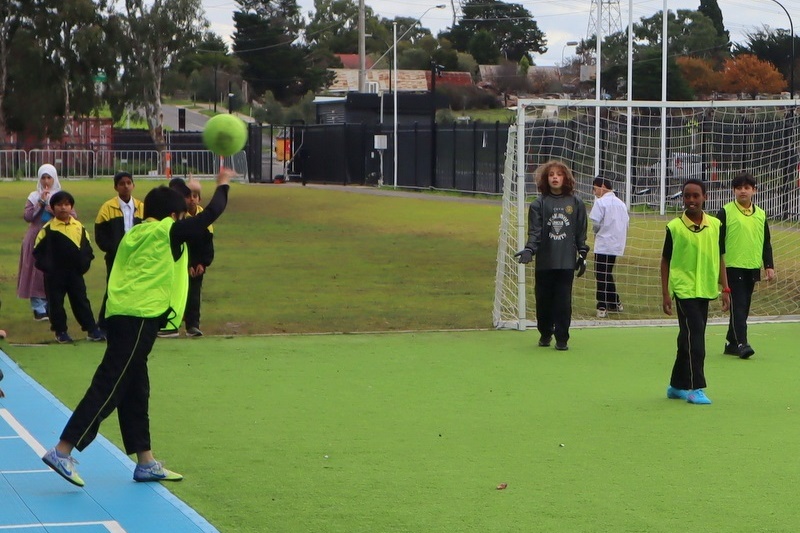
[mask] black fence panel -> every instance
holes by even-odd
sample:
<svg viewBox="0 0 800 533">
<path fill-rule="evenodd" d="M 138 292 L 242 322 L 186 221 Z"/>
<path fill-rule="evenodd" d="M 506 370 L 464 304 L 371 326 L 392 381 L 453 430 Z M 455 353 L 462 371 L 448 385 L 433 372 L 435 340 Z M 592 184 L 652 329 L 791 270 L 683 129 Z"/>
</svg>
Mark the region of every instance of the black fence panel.
<svg viewBox="0 0 800 533">
<path fill-rule="evenodd" d="M 295 169 L 304 182 L 352 184 L 376 184 L 382 179 L 384 185 L 412 188 L 433 188 L 494 194 L 502 192 L 502 174 L 509 126 L 505 124 L 472 124 L 437 127 L 436 170 L 435 179 L 431 179 L 433 150 L 431 125 L 427 123 L 398 124 L 398 152 L 396 181 L 394 174 L 394 130 L 390 124 L 324 124 L 295 127 L 296 146 L 301 146 L 295 157 Z M 270 156 L 262 153 L 262 159 Z"/>
</svg>

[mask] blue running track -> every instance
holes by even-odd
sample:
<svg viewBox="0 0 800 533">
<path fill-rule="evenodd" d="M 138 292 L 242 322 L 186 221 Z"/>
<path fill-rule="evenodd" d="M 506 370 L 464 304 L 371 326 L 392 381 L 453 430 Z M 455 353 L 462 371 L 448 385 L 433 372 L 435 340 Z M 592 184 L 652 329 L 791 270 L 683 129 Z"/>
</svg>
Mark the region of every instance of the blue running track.
<svg viewBox="0 0 800 533">
<path fill-rule="evenodd" d="M 101 436 L 83 452 L 74 454 L 80 462 L 78 470 L 87 485 L 82 488 L 73 486 L 47 467 L 39 458 L 55 444 L 71 412 L 52 395 L 29 377 L 0 350 L 0 368 L 5 376 L 0 385 L 7 397 L 0 399 L 0 533 L 13 532 L 36 533 L 40 532 L 73 533 L 150 533 L 217 532 L 216 528 L 158 483 L 135 483 L 132 478 L 134 462 L 106 439 Z"/>
</svg>

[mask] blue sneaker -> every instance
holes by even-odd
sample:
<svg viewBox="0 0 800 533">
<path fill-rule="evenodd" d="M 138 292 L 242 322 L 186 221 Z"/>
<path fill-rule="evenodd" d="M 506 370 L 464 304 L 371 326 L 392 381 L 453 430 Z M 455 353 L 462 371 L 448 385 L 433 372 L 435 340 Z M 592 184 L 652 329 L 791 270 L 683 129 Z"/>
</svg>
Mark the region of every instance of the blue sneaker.
<svg viewBox="0 0 800 533">
<path fill-rule="evenodd" d="M 688 390 L 678 389 L 674 387 L 670 386 L 667 389 L 667 398 L 672 399 L 678 399 L 687 400 L 688 396 L 691 391 Z"/>
<path fill-rule="evenodd" d="M 42 458 L 42 461 L 58 474 L 71 483 L 80 487 L 84 487 L 84 482 L 73 466 L 79 462 L 70 456 L 64 457 L 59 455 L 55 448 L 51 448 Z"/>
<path fill-rule="evenodd" d="M 161 463 L 156 461 L 148 465 L 143 465 L 137 464 L 133 475 L 133 479 L 138 482 L 161 481 L 180 481 L 184 478 L 182 475 L 171 471 L 163 467 Z"/>
<path fill-rule="evenodd" d="M 59 344 L 69 343 L 71 343 L 74 341 L 66 331 L 63 332 L 58 332 L 54 335 L 56 339 Z"/>
<path fill-rule="evenodd" d="M 87 340 L 94 342 L 101 342 L 106 341 L 106 335 L 100 328 L 96 328 L 88 333 Z"/>
<path fill-rule="evenodd" d="M 689 392 L 687 399 L 688 403 L 702 405 L 712 404 L 711 400 L 707 397 L 702 389 L 696 389 Z"/>
</svg>

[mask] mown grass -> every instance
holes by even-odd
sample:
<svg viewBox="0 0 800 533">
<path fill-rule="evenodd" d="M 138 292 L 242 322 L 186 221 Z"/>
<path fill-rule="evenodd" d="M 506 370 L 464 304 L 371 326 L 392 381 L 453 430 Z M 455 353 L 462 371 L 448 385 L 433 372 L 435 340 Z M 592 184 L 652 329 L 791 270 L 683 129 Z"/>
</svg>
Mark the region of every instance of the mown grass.
<svg viewBox="0 0 800 533">
<path fill-rule="evenodd" d="M 339 187 L 308 187 L 236 183 L 231 190 L 229 209 L 215 225 L 216 259 L 205 279 L 202 316 L 203 330 L 213 334 L 250 334 L 491 328 L 501 201 L 463 201 L 419 193 L 410 195 L 356 194 Z M 670 216 L 633 215 L 626 255 L 619 260 L 615 273 L 626 311 L 612 318 L 665 318 L 660 307 L 659 263 L 665 225 Z M 51 339 L 46 324 L 33 323 L 27 301 L 15 298 L 19 246 L 27 226 L 21 218 L 25 200 L 34 182 L 0 182 L 0 279 L 3 285 L 3 325 L 18 341 L 37 342 Z M 758 287 L 753 310 L 758 314 L 797 313 L 800 291 L 797 255 L 800 237 L 793 224 L 774 224 L 772 234 L 779 274 L 779 282 Z M 78 215 L 91 229 L 98 207 L 114 194 L 110 179 L 91 181 L 68 181 L 62 185 L 75 195 Z M 594 318 L 595 288 L 591 270 L 574 284 L 574 319 Z M 97 311 L 105 282 L 104 264 L 98 249 L 95 262 L 86 277 L 90 298 Z M 139 180 L 135 193 L 140 199 L 159 182 Z M 214 184 L 206 181 L 203 194 L 208 201 Z"/>
</svg>

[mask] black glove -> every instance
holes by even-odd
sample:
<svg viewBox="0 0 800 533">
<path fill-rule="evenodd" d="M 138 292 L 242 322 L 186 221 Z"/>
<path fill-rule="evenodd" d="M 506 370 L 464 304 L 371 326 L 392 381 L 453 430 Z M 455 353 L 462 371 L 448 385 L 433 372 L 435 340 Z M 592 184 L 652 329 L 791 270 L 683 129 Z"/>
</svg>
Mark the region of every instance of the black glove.
<svg viewBox="0 0 800 533">
<path fill-rule="evenodd" d="M 586 260 L 586 252 L 580 252 L 576 262 L 575 271 L 576 269 L 576 277 L 580 277 L 584 275 L 586 270 L 587 265 Z"/>
<path fill-rule="evenodd" d="M 534 252 L 530 249 L 526 248 L 513 255 L 518 258 L 518 262 L 523 264 L 527 264 L 531 262 L 533 258 Z"/>
</svg>

